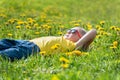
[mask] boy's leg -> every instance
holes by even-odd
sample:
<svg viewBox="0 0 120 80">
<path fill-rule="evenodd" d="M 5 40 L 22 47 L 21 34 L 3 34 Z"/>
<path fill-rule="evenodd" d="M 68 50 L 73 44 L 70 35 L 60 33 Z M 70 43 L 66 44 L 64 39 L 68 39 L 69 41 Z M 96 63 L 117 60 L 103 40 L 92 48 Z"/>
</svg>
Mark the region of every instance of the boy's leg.
<svg viewBox="0 0 120 80">
<path fill-rule="evenodd" d="M 20 43 L 8 49 L 1 51 L 0 50 L 0 54 L 3 56 L 1 57 L 8 58 L 12 61 L 16 59 L 26 58 L 31 55 L 31 54 L 36 53 L 40 51 L 39 47 L 33 43 L 28 41 L 18 40 L 20 41 L 16 41 Z"/>
<path fill-rule="evenodd" d="M 7 39 L 3 39 L 1 40 L 0 41 L 0 51 L 3 50 L 7 49 L 17 44 L 18 43 L 14 40 Z"/>
</svg>

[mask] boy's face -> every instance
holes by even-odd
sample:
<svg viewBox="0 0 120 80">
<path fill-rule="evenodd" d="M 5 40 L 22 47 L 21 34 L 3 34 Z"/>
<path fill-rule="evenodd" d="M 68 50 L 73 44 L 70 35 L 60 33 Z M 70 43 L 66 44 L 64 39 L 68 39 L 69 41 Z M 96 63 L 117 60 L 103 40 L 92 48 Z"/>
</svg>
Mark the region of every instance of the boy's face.
<svg viewBox="0 0 120 80">
<path fill-rule="evenodd" d="M 78 29 L 79 28 L 72 28 L 71 30 L 70 28 L 64 36 L 64 38 L 73 42 L 77 42 L 81 37 L 81 35 Z"/>
</svg>

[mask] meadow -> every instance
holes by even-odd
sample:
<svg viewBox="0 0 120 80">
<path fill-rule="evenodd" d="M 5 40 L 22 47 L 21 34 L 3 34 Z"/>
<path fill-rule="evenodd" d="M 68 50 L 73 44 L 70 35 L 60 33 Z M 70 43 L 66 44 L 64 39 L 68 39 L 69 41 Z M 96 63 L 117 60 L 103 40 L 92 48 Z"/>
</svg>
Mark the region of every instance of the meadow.
<svg viewBox="0 0 120 80">
<path fill-rule="evenodd" d="M 91 45 L 89 49 L 86 51 L 80 51 L 68 52 L 64 53 L 58 52 L 48 55 L 44 52 L 41 52 L 34 56 L 30 56 L 29 58 L 20 60 L 17 60 L 13 62 L 7 61 L 0 57 L 0 80 L 120 80 L 120 4 L 120 0 L 65 0 L 0 0 L 0 39 L 6 38 L 15 39 L 22 39 L 29 40 L 37 37 L 46 36 L 60 36 L 64 34 L 67 29 L 76 26 L 80 26 L 86 29 L 87 31 L 93 28 L 97 29 L 97 35 L 94 41 Z"/>
</svg>

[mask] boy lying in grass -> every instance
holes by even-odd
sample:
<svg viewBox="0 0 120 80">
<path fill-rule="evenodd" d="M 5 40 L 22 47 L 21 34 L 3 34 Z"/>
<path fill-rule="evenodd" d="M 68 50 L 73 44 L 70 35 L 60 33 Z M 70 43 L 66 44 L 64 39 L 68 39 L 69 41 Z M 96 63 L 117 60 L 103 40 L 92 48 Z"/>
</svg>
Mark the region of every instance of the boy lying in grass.
<svg viewBox="0 0 120 80">
<path fill-rule="evenodd" d="M 4 39 L 0 40 L 0 55 L 5 58 L 10 59 L 12 61 L 14 61 L 16 59 L 26 58 L 31 55 L 37 53 L 41 52 L 42 51 L 46 51 L 48 53 L 53 53 L 57 51 L 62 52 L 66 52 L 81 48 L 85 50 L 86 49 L 87 49 L 94 39 L 96 35 L 96 31 L 97 30 L 93 29 L 87 32 L 82 28 L 78 27 L 74 27 L 74 28 L 69 29 L 64 36 L 50 36 L 37 38 L 30 40 L 18 40 Z M 60 48 L 55 48 L 56 46 Z"/>
</svg>

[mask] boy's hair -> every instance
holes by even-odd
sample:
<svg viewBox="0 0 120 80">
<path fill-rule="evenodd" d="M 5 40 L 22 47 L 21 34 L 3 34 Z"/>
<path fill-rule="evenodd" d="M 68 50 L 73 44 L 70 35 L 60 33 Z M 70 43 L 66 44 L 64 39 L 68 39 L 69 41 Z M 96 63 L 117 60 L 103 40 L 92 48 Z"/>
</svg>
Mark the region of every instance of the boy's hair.
<svg viewBox="0 0 120 80">
<path fill-rule="evenodd" d="M 75 27 L 79 29 L 78 30 L 82 36 L 85 35 L 87 31 L 83 28 L 79 27 Z"/>
</svg>

